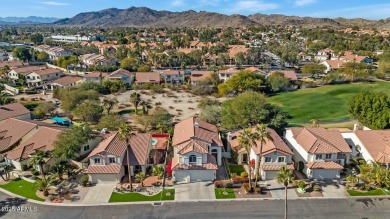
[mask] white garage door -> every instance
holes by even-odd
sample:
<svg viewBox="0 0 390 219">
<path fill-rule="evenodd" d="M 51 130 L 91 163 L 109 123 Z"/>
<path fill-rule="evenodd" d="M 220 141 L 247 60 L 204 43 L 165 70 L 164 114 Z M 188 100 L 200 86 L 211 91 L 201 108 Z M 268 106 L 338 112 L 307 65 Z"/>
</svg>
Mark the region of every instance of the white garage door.
<svg viewBox="0 0 390 219">
<path fill-rule="evenodd" d="M 216 175 L 216 171 L 214 170 L 190 170 L 186 171 L 175 171 L 174 173 L 175 181 L 178 182 L 189 182 L 189 179 L 191 182 L 200 181 L 212 181 L 214 180 Z"/>
<path fill-rule="evenodd" d="M 337 178 L 338 172 L 338 170 L 326 170 L 316 169 L 314 170 L 313 171 L 313 178 L 318 179 L 330 179 Z"/>
<path fill-rule="evenodd" d="M 118 175 L 119 174 L 90 174 L 90 180 L 94 183 L 104 184 L 109 183 L 109 184 L 117 182 L 119 182 Z"/>
<path fill-rule="evenodd" d="M 277 171 L 265 171 L 265 180 L 271 180 L 275 179 Z"/>
</svg>

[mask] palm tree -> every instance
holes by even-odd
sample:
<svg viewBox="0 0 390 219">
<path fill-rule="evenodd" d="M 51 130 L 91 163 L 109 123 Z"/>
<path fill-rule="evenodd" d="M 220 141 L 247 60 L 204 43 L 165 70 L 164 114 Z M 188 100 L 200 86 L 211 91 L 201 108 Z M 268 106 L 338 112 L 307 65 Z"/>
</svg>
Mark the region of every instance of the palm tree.
<svg viewBox="0 0 390 219">
<path fill-rule="evenodd" d="M 245 128 L 247 129 L 244 129 L 240 136 L 238 140 L 239 141 L 239 145 L 237 146 L 241 149 L 242 148 L 244 148 L 246 152 L 248 157 L 248 162 L 247 160 L 249 171 L 249 175 L 248 173 L 250 187 L 250 191 L 253 191 L 252 182 L 252 174 L 250 162 L 250 157 L 252 145 L 253 145 L 256 143 L 250 128 Z"/>
<path fill-rule="evenodd" d="M 55 178 L 56 177 L 54 177 L 50 175 L 46 178 L 44 178 L 36 181 L 38 189 L 42 190 L 44 196 L 48 196 L 49 194 L 49 189 L 51 185 L 52 185 Z"/>
<path fill-rule="evenodd" d="M 276 179 L 278 183 L 283 183 L 285 188 L 285 214 L 284 218 L 287 219 L 287 188 L 289 184 L 294 182 L 293 171 L 288 169 L 286 165 L 282 166 L 278 172 L 277 171 Z"/>
<path fill-rule="evenodd" d="M 255 130 L 255 135 L 256 141 L 259 141 L 260 143 L 260 151 L 258 163 L 257 167 L 257 171 L 255 181 L 255 187 L 256 187 L 260 173 L 260 167 L 262 159 L 263 144 L 265 144 L 267 140 L 272 141 L 273 141 L 273 139 L 270 134 L 271 133 L 267 131 L 267 129 L 266 125 L 262 124 L 259 125 L 258 124 Z"/>
<path fill-rule="evenodd" d="M 107 114 L 110 114 L 110 112 L 113 108 L 114 106 L 118 104 L 118 100 L 115 98 L 104 98 L 102 102 L 104 107 L 106 108 L 107 112 Z"/>
<path fill-rule="evenodd" d="M 65 170 L 65 166 L 58 163 L 59 164 L 54 165 L 52 168 L 53 173 L 57 176 L 59 180 L 62 180 L 63 179 L 63 175 L 66 169 Z"/>
<path fill-rule="evenodd" d="M 2 166 L 3 170 L 0 173 L 1 178 L 5 181 L 8 181 L 10 177 L 11 167 L 10 165 L 6 165 Z"/>
<path fill-rule="evenodd" d="M 31 164 L 35 166 L 39 166 L 40 172 L 43 178 L 45 179 L 45 174 L 43 169 L 43 165 L 45 162 L 45 158 L 49 157 L 48 156 L 47 152 L 40 150 L 36 150 L 34 154 L 30 157 L 29 162 Z"/>
<path fill-rule="evenodd" d="M 318 125 L 319 121 L 318 119 L 311 119 L 310 121 L 312 125 L 312 127 L 319 127 L 319 123 Z"/>
<path fill-rule="evenodd" d="M 131 127 L 126 124 L 122 124 L 119 129 L 119 136 L 121 140 L 125 140 L 126 142 L 126 149 L 127 159 L 128 173 L 128 177 L 130 189 L 131 192 L 132 190 L 132 184 L 131 175 L 130 158 L 130 148 L 129 141 L 133 134 L 130 132 L 132 131 Z"/>
<path fill-rule="evenodd" d="M 141 101 L 139 105 L 142 107 L 142 113 L 143 115 L 147 115 L 148 113 L 148 109 L 150 108 L 150 104 L 149 106 L 148 102 L 144 101 Z"/>
<path fill-rule="evenodd" d="M 4 67 L 0 69 L 0 76 L 7 81 L 8 81 L 8 72 L 11 70 L 9 66 L 7 65 L 4 66 Z"/>
<path fill-rule="evenodd" d="M 134 92 L 134 94 L 133 92 L 130 96 L 130 102 L 134 105 L 135 109 L 135 114 L 138 114 L 138 106 L 141 101 L 141 98 L 139 93 Z"/>
</svg>

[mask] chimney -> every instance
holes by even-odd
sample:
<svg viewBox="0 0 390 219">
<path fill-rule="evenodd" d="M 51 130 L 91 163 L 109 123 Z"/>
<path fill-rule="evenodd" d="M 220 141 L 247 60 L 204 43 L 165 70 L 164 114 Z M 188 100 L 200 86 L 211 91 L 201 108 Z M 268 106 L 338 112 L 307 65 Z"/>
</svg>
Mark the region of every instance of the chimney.
<svg viewBox="0 0 390 219">
<path fill-rule="evenodd" d="M 356 122 L 356 124 L 354 124 L 353 132 L 354 130 L 354 132 L 358 130 L 359 130 L 359 126 Z"/>
<path fill-rule="evenodd" d="M 199 125 L 197 121 L 194 122 L 194 127 L 197 128 L 199 127 Z"/>
</svg>

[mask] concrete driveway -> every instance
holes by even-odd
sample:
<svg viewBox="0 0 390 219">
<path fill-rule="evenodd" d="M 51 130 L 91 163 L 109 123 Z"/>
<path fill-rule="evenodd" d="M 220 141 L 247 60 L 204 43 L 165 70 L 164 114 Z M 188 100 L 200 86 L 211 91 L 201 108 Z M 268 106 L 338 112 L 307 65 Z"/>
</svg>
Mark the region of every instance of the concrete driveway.
<svg viewBox="0 0 390 219">
<path fill-rule="evenodd" d="M 335 180 L 336 181 L 331 181 L 319 182 L 320 185 L 323 191 L 322 190 L 322 194 L 325 196 L 323 197 L 336 198 L 343 198 L 347 197 L 347 193 L 345 187 L 346 186 L 341 185 Z"/>
<path fill-rule="evenodd" d="M 285 197 L 285 189 L 283 184 L 279 184 L 276 180 L 268 180 L 270 181 L 266 181 L 265 184 L 269 184 L 269 190 L 272 196 L 272 198 L 277 198 L 284 199 Z M 288 188 L 287 192 L 289 200 L 291 198 L 298 198 L 298 196 L 292 187 L 292 185 L 289 185 Z"/>
<path fill-rule="evenodd" d="M 89 190 L 86 195 L 82 202 L 82 203 L 89 204 L 108 203 L 114 188 L 116 184 L 114 183 L 110 184 L 108 183 L 105 184 L 99 183 L 94 186 L 89 188 Z"/>
<path fill-rule="evenodd" d="M 214 184 L 211 182 L 192 182 L 194 183 L 179 184 L 175 186 L 175 200 L 177 201 L 194 200 L 198 200 L 203 199 L 212 200 L 216 199 L 215 197 Z"/>
</svg>

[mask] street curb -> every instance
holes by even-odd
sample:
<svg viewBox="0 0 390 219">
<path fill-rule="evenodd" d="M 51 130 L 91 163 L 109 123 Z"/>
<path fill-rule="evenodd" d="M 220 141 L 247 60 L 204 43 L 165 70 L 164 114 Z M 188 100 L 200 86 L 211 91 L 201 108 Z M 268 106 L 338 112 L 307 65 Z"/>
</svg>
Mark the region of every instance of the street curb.
<svg viewBox="0 0 390 219">
<path fill-rule="evenodd" d="M 247 198 L 225 199 L 217 199 L 213 200 L 203 199 L 193 200 L 171 201 L 151 201 L 129 202 L 121 202 L 109 203 L 87 204 L 80 204 L 58 203 L 42 202 L 26 198 L 15 194 L 8 191 L 4 189 L 0 188 L 0 192 L 4 193 L 10 196 L 19 198 L 24 199 L 28 202 L 40 205 L 53 206 L 59 207 L 63 206 L 66 207 L 81 207 L 104 206 L 127 205 L 144 205 L 148 204 L 153 205 L 156 203 L 163 203 L 157 206 L 165 205 L 163 204 L 168 203 L 184 203 L 205 202 L 225 202 L 248 201 L 270 201 L 285 200 L 282 198 Z M 377 198 L 375 199 L 382 198 L 386 198 L 390 199 L 389 195 L 382 196 L 363 196 L 343 197 L 345 198 L 337 197 L 305 197 L 287 199 L 290 201 L 299 200 L 311 200 L 320 199 L 337 200 L 364 199 Z"/>
</svg>

